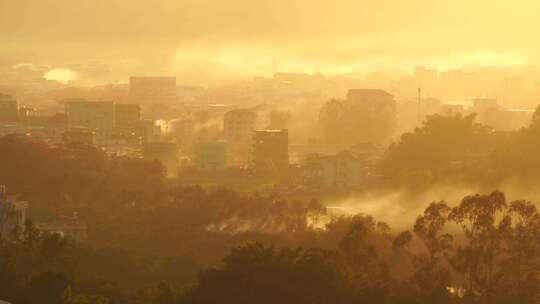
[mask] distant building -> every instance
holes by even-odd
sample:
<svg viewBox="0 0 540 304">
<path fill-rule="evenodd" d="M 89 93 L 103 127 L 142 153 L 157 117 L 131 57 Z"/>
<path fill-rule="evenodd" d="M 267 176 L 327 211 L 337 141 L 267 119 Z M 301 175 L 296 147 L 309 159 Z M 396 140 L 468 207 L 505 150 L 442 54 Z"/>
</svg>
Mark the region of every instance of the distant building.
<svg viewBox="0 0 540 304">
<path fill-rule="evenodd" d="M 165 121 L 159 120 L 143 119 L 140 123 L 140 127 L 139 131 L 142 138 L 142 142 L 153 142 L 160 141 L 166 130 L 166 125 L 167 125 Z"/>
<path fill-rule="evenodd" d="M 202 100 L 204 100 L 207 94 L 206 89 L 202 87 L 192 86 L 180 86 L 177 91 L 179 100 L 183 103 L 191 103 L 196 102 Z"/>
<path fill-rule="evenodd" d="M 438 79 L 438 71 L 433 69 L 429 69 L 424 66 L 416 66 L 414 70 L 414 77 L 418 86 L 433 86 L 436 82 Z"/>
<path fill-rule="evenodd" d="M 500 106 L 497 99 L 493 98 L 475 98 L 477 99 L 473 99 L 473 110 L 478 111 L 495 110 L 499 110 Z"/>
<path fill-rule="evenodd" d="M 95 145 L 95 132 L 89 128 L 81 127 L 72 127 L 74 128 L 69 128 L 65 130 L 62 137 L 62 141 L 67 144 L 72 143 L 81 143 L 89 145 Z"/>
<path fill-rule="evenodd" d="M 14 122 L 18 120 L 19 116 L 19 102 L 10 95 L 2 94 L 0 94 L 0 122 Z"/>
<path fill-rule="evenodd" d="M 68 123 L 69 127 L 85 127 L 96 131 L 97 137 L 108 137 L 113 131 L 115 124 L 115 109 L 113 101 L 90 101 L 78 99 L 64 100 L 65 112 L 68 119 Z"/>
<path fill-rule="evenodd" d="M 441 108 L 441 112 L 440 113 L 444 115 L 451 115 L 464 114 L 466 110 L 466 106 L 462 104 L 454 104 L 444 103 Z"/>
<path fill-rule="evenodd" d="M 70 238 L 77 242 L 82 242 L 86 241 L 87 235 L 87 225 L 80 220 L 77 213 L 74 213 L 73 216 L 65 216 L 55 221 L 38 223 L 36 225 L 37 229 L 44 232 L 56 234 L 62 237 Z"/>
<path fill-rule="evenodd" d="M 211 104 L 207 104 L 203 111 L 205 111 L 208 113 L 206 114 L 209 118 L 214 117 L 223 117 L 225 113 L 226 113 L 231 110 L 231 106 L 221 103 L 209 103 Z"/>
<path fill-rule="evenodd" d="M 206 170 L 223 170 L 226 166 L 226 156 L 227 144 L 224 142 L 207 142 L 203 143 L 200 143 L 195 146 L 195 161 L 196 165 L 199 169 Z"/>
<path fill-rule="evenodd" d="M 473 104 L 468 110 L 469 112 L 476 113 L 476 121 L 479 123 L 490 126 L 496 131 L 508 131 L 517 130 L 521 128 L 526 127 L 530 124 L 534 112 L 533 110 L 519 109 L 509 109 L 499 104 L 497 99 L 491 98 L 478 98 L 473 100 Z"/>
<path fill-rule="evenodd" d="M 30 123 L 26 125 L 31 126 L 34 128 L 41 128 L 41 132 L 39 132 L 39 137 L 43 140 L 51 144 L 57 144 L 63 142 L 65 132 L 68 128 L 67 120 L 67 116 L 64 114 L 56 114 L 52 116 L 43 116 L 36 118 L 39 122 L 35 123 Z M 32 136 L 32 137 L 36 137 L 37 130 L 29 130 Z M 26 119 L 28 120 L 31 116 Z"/>
<path fill-rule="evenodd" d="M 223 127 L 224 131 L 224 137 L 228 145 L 228 158 L 227 162 L 231 165 L 240 166 L 247 165 L 249 161 L 257 116 L 254 111 L 246 109 L 241 109 L 237 110 L 228 111 L 224 116 L 224 123 Z"/>
<path fill-rule="evenodd" d="M 256 130 L 253 143 L 253 166 L 256 172 L 265 174 L 278 175 L 283 175 L 287 173 L 289 164 L 288 137 L 288 130 Z"/>
<path fill-rule="evenodd" d="M 30 107 L 25 106 L 21 106 L 19 109 L 19 120 L 27 121 L 28 120 L 34 117 L 38 117 L 38 113 L 37 109 Z"/>
<path fill-rule="evenodd" d="M 48 118 L 45 123 L 48 125 L 52 125 L 62 127 L 66 127 L 68 124 L 68 118 L 66 114 L 64 113 L 56 113 Z"/>
<path fill-rule="evenodd" d="M 370 105 L 375 111 L 384 107 L 395 108 L 395 101 L 393 96 L 387 92 L 383 90 L 375 89 L 350 89 L 347 94 L 347 100 L 351 102 L 357 102 Z"/>
<path fill-rule="evenodd" d="M 180 143 L 184 144 L 193 140 L 194 136 L 195 136 L 197 124 L 194 117 L 191 113 L 182 113 L 180 116 L 174 119 L 169 122 L 169 131 Z"/>
<path fill-rule="evenodd" d="M 113 137 L 116 139 L 124 139 L 130 142 L 140 142 L 143 136 L 144 131 L 142 122 L 141 121 L 141 106 L 138 104 L 115 104 L 115 133 Z"/>
<path fill-rule="evenodd" d="M 227 112 L 224 116 L 224 134 L 225 140 L 229 143 L 251 143 L 253 136 L 257 116 L 255 112 L 251 110 L 247 109 L 239 109 Z"/>
<path fill-rule="evenodd" d="M 130 77 L 129 92 L 131 102 L 145 104 L 168 103 L 177 101 L 178 97 L 175 77 Z"/>
<path fill-rule="evenodd" d="M 179 165 L 178 152 L 178 148 L 177 144 L 168 142 L 147 142 L 143 144 L 143 149 L 142 153 L 144 158 L 148 160 L 156 160 L 161 162 L 165 169 L 168 177 L 175 177 L 177 174 Z"/>
<path fill-rule="evenodd" d="M 504 109 L 506 110 L 499 111 L 493 119 L 500 124 L 495 124 L 495 129 L 502 131 L 511 131 L 520 129 L 529 126 L 532 120 L 534 114 L 534 110 L 512 109 Z"/>
<path fill-rule="evenodd" d="M 7 195 L 6 188 L 4 185 L 0 185 L 0 239 L 15 239 L 20 237 L 25 232 L 26 212 L 28 206 L 27 202 L 18 201 L 16 196 L 12 195 Z"/>
<path fill-rule="evenodd" d="M 354 156 L 350 153 L 345 152 L 335 155 L 327 156 L 317 155 L 313 155 L 305 159 L 302 165 L 303 173 L 303 183 L 307 186 L 322 188 L 345 189 L 357 187 L 361 184 L 362 178 L 366 177 L 366 164 L 360 157 Z"/>
<path fill-rule="evenodd" d="M 115 104 L 115 128 L 123 130 L 134 130 L 140 126 L 141 116 L 141 106 L 138 104 Z"/>
<path fill-rule="evenodd" d="M 419 122 L 423 121 L 425 116 L 427 116 L 435 114 L 439 114 L 443 112 L 444 103 L 440 100 L 435 98 L 425 98 L 421 99 L 420 104 L 416 106 L 419 107 L 420 115 L 420 121 L 417 122 Z"/>
</svg>

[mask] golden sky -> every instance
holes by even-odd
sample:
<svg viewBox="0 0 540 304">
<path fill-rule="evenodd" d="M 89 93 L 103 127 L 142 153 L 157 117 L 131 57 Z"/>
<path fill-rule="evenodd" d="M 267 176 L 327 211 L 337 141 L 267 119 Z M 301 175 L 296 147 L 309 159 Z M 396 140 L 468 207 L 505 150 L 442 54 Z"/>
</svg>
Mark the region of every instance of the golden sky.
<svg viewBox="0 0 540 304">
<path fill-rule="evenodd" d="M 540 1 L 528 0 L 379 0 L 375 1 L 347 0 L 322 1 L 312 0 L 0 0 L 0 63 L 30 62 L 60 66 L 72 63 L 101 62 L 127 73 L 142 71 L 146 73 L 184 73 L 203 78 L 218 74 L 226 75 L 263 74 L 271 72 L 273 58 L 277 58 L 278 70 L 287 71 L 336 73 L 367 70 L 381 65 L 407 69 L 420 63 L 441 68 L 457 67 L 468 64 L 487 65 L 509 65 L 539 62 Z"/>
</svg>

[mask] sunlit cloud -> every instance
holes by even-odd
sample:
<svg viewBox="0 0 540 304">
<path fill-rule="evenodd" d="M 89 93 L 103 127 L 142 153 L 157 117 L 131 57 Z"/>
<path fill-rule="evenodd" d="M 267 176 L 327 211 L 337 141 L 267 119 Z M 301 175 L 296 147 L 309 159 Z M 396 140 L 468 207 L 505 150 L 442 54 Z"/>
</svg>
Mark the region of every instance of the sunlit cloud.
<svg viewBox="0 0 540 304">
<path fill-rule="evenodd" d="M 57 81 L 64 84 L 77 80 L 79 77 L 78 73 L 72 70 L 63 68 L 56 68 L 46 72 L 43 77 L 44 79 Z"/>
<path fill-rule="evenodd" d="M 17 63 L 19 64 L 15 64 L 11 67 L 14 69 L 21 69 L 36 70 L 36 65 L 32 63 Z"/>
</svg>

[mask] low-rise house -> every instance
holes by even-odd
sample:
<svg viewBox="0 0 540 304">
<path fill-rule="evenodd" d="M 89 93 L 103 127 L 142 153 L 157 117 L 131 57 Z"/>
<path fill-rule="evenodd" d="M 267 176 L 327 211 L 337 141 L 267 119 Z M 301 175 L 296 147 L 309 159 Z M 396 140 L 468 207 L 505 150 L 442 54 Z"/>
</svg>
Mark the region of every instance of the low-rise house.
<svg viewBox="0 0 540 304">
<path fill-rule="evenodd" d="M 364 161 L 360 158 L 352 155 L 352 153 L 345 152 L 335 155 L 328 156 L 318 155 L 313 155 L 306 158 L 303 163 L 303 185 L 320 188 L 345 189 L 358 187 L 366 173 L 364 169 L 365 165 Z"/>
<path fill-rule="evenodd" d="M 73 216 L 64 216 L 55 221 L 49 222 L 45 222 L 37 223 L 36 226 L 37 229 L 43 232 L 51 233 L 60 235 L 61 237 L 65 237 L 70 238 L 77 242 L 84 242 L 87 237 L 87 228 L 86 224 L 79 219 L 77 213 L 74 213 Z"/>
</svg>

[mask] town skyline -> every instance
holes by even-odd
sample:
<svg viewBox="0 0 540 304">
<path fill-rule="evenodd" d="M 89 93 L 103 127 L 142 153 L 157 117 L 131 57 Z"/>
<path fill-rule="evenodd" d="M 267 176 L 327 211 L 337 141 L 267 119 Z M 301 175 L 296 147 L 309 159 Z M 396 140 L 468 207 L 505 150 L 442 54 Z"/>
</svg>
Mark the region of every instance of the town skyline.
<svg viewBox="0 0 540 304">
<path fill-rule="evenodd" d="M 267 0 L 255 2 L 238 0 L 221 3 L 185 0 L 178 1 L 158 0 L 150 8 L 145 1 L 97 1 L 91 5 L 70 1 L 1 1 L 0 6 L 0 35 L 2 42 L 0 49 L 0 64 L 14 65 L 27 63 L 65 68 L 71 64 L 105 63 L 111 69 L 125 76 L 135 74 L 165 74 L 194 79 L 223 79 L 272 74 L 274 58 L 278 60 L 279 70 L 283 72 L 342 74 L 357 71 L 365 73 L 381 67 L 407 71 L 419 64 L 443 70 L 471 66 L 497 66 L 536 65 L 540 64 L 539 43 L 530 29 L 540 26 L 534 13 L 540 5 L 530 1 L 520 0 L 513 3 L 510 10 L 505 4 L 488 1 L 437 1 L 415 0 L 402 3 L 392 1 L 364 2 L 341 0 L 328 4 L 304 0 L 274 4 Z"/>
</svg>

